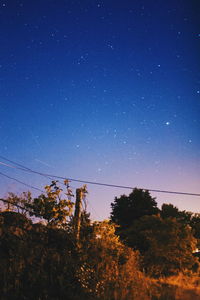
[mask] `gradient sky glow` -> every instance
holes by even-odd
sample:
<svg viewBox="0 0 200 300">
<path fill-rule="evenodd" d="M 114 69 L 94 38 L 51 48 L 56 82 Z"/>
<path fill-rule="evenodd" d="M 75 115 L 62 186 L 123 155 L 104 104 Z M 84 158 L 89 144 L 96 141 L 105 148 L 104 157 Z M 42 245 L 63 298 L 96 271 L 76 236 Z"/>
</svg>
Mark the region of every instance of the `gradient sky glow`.
<svg viewBox="0 0 200 300">
<path fill-rule="evenodd" d="M 200 70 L 199 66 L 200 40 L 200 1 L 176 0 L 163 1 L 147 0 L 124 1 L 68 0 L 51 0 L 31 1 L 5 0 L 0 3 L 0 155 L 39 171 L 74 178 L 129 186 L 200 193 Z M 123 193 L 129 194 L 129 190 L 89 186 L 88 207 L 94 219 L 108 218 L 110 210 L 110 204 L 115 197 Z M 200 212 L 200 197 L 193 197 L 152 193 L 157 199 L 159 206 L 164 202 L 170 202 L 182 209 Z M 47 179 L 26 173 L 0 165 L 0 171 L 17 179 L 41 188 L 48 183 Z M 0 176 L 1 197 L 5 196 L 8 191 L 21 192 L 28 189 L 12 180 Z M 81 186 L 72 182 L 74 188 Z"/>
</svg>

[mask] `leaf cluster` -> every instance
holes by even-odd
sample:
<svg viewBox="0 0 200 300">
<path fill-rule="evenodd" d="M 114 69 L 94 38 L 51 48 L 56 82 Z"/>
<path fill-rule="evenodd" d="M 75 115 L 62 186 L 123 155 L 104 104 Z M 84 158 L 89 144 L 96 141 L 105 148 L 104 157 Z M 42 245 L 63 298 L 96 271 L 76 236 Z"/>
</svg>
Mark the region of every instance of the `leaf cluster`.
<svg viewBox="0 0 200 300">
<path fill-rule="evenodd" d="M 123 195 L 119 198 L 115 198 L 114 203 L 111 204 L 111 220 L 118 225 L 116 231 L 122 241 L 134 250 L 139 250 L 143 258 L 143 267 L 148 274 L 154 277 L 165 276 L 176 274 L 181 271 L 183 272 L 187 270 L 198 270 L 199 264 L 193 253 L 198 245 L 198 239 L 200 236 L 200 215 L 184 211 L 179 211 L 176 207 L 171 204 L 163 204 L 162 209 L 158 209 L 155 198 L 151 197 L 150 192 L 135 188 L 129 196 Z"/>
</svg>

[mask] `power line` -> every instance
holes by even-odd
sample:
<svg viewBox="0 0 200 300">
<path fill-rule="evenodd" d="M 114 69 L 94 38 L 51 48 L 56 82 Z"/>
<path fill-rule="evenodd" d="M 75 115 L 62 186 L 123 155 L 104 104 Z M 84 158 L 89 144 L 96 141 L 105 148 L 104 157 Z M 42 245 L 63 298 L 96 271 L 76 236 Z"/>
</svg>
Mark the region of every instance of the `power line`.
<svg viewBox="0 0 200 300">
<path fill-rule="evenodd" d="M 32 172 L 36 173 L 34 171 L 29 168 L 22 165 L 6 158 L 0 155 L 0 159 L 1 157 L 2 159 L 14 164 L 14 165 L 18 166 L 18 168 L 14 166 L 9 165 L 2 162 L 0 162 L 0 164 L 13 168 L 25 171 L 30 171 L 32 174 Z M 49 176 L 41 173 L 40 175 L 50 179 L 53 179 Z M 39 174 L 38 171 L 37 173 Z"/>
<path fill-rule="evenodd" d="M 14 203 L 6 199 L 4 199 L 0 198 L 0 202 L 1 200 L 2 202 L 10 204 L 18 208 L 20 208 L 20 209 L 29 213 L 30 217 L 33 217 L 34 216 L 38 218 L 39 216 L 39 218 L 43 218 L 44 220 L 44 216 L 41 214 L 37 212 L 37 215 L 35 215 L 33 211 L 31 211 L 25 207 L 22 206 L 16 203 Z M 68 238 L 72 243 L 73 244 L 75 245 L 75 243 L 72 237 L 71 238 L 69 234 L 68 237 Z"/>
<path fill-rule="evenodd" d="M 73 178 L 65 177 L 49 174 L 44 173 L 36 171 L 33 170 L 15 162 L 8 159 L 2 156 L 0 156 L 0 158 L 1 158 L 7 161 L 11 162 L 16 165 L 21 166 L 19 167 L 11 166 L 7 164 L 3 163 L 2 164 L 12 168 L 14 168 L 27 172 L 29 172 L 50 178 L 56 178 L 65 180 L 66 179 L 70 181 L 77 182 L 94 185 L 110 187 L 117 188 L 125 189 L 129 189 L 133 190 L 134 188 L 135 187 L 127 186 L 112 184 L 104 183 L 91 181 L 78 179 Z M 162 193 L 176 194 L 190 196 L 200 196 L 200 194 L 198 193 L 182 192 L 176 191 L 172 191 L 156 189 L 143 188 L 139 188 L 139 189 L 151 191 L 151 192 Z"/>
<path fill-rule="evenodd" d="M 2 159 L 14 164 L 18 166 L 23 168 L 24 169 L 30 170 L 30 169 L 20 164 L 6 158 L 0 155 L 0 159 L 1 157 Z M 3 164 L 5 163 L 0 162 Z"/>
<path fill-rule="evenodd" d="M 16 207 L 26 211 L 30 213 L 32 212 L 30 211 L 24 207 L 23 207 L 16 203 L 14 203 L 8 200 L 0 198 L 0 202 L 1 200 L 2 202 L 10 204 Z"/>
<path fill-rule="evenodd" d="M 42 173 L 34 171 L 31 169 L 21 164 L 15 162 L 0 155 L 0 159 L 1 157 L 2 159 L 7 161 L 15 165 L 17 165 L 16 166 L 15 166 L 4 163 L 0 161 L 0 164 L 11 168 L 17 169 L 31 173 L 37 174 L 41 176 L 45 177 L 52 180 L 56 177 L 54 175 L 53 177 L 47 174 Z M 66 185 L 62 182 L 61 182 L 58 180 L 59 183 L 65 186 Z M 15 167 L 17 166 L 18 166 L 19 167 Z M 66 179 L 65 177 L 64 179 Z"/>
<path fill-rule="evenodd" d="M 36 174 L 52 180 L 56 177 L 52 177 L 46 174 L 34 171 L 29 168 L 26 167 L 16 163 L 10 160 L 6 159 L 2 157 L 4 159 L 10 161 L 8 162 L 12 162 L 12 163 L 17 165 L 21 167 L 17 167 L 9 164 L 4 163 L 0 161 L 0 165 L 1 165 L 11 168 L 21 170 L 27 172 Z M 56 181 L 65 186 L 67 185 L 62 182 L 58 180 Z M 71 188 L 75 188 L 73 187 L 71 186 Z M 64 179 L 66 179 L 65 177 Z"/>
<path fill-rule="evenodd" d="M 36 190 L 41 192 L 45 192 L 44 191 L 38 188 L 31 185 L 25 183 L 17 179 L 7 175 L 1 172 L 0 171 L 0 175 L 4 176 L 5 177 L 15 181 L 28 187 Z"/>
</svg>

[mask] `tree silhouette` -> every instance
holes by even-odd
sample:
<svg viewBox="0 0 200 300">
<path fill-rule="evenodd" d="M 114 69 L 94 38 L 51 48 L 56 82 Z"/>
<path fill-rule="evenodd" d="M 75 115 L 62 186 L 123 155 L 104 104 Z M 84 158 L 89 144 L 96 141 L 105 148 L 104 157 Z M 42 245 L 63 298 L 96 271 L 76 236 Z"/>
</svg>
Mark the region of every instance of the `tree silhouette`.
<svg viewBox="0 0 200 300">
<path fill-rule="evenodd" d="M 65 193 L 65 197 L 69 195 L 69 198 L 62 199 L 62 189 L 57 185 L 57 181 L 52 181 L 51 185 L 49 185 L 45 186 L 46 194 L 42 194 L 38 196 L 39 197 L 33 199 L 32 203 L 27 205 L 27 207 L 29 210 L 31 215 L 45 219 L 49 225 L 54 226 L 65 226 L 67 217 L 71 216 L 74 203 L 70 199 L 72 195 L 67 188 L 67 193 Z"/>
<path fill-rule="evenodd" d="M 168 204 L 164 203 L 161 208 L 160 214 L 162 218 L 170 218 L 168 217 L 180 218 L 180 212 L 177 207 L 176 207 L 172 204 Z"/>
<path fill-rule="evenodd" d="M 136 220 L 140 218 L 145 215 L 154 215 L 158 213 L 159 209 L 157 208 L 157 204 L 154 198 L 150 195 L 149 191 L 135 188 L 129 195 L 130 196 L 123 195 L 118 198 L 116 197 L 114 201 L 115 202 L 110 204 L 112 209 L 111 214 L 111 219 L 115 224 L 119 225 L 121 229 L 127 228 Z"/>
<path fill-rule="evenodd" d="M 195 250 L 197 242 L 192 233 L 191 227 L 179 222 L 174 218 L 168 218 L 164 219 L 159 216 L 153 215 L 155 216 L 144 216 L 134 222 L 130 228 L 126 230 L 126 243 L 131 247 L 140 251 L 143 257 L 143 266 L 149 275 L 156 277 L 174 275 L 181 271 L 198 268 L 198 262 L 192 253 Z"/>
<path fill-rule="evenodd" d="M 192 229 L 194 237 L 197 239 L 197 248 L 200 248 L 200 214 L 198 213 L 194 213 L 186 211 L 180 211 L 178 208 L 171 204 L 163 204 L 161 209 L 160 214 L 164 219 L 167 218 L 171 217 L 176 218 L 178 222 L 183 223 L 181 224 L 189 225 Z"/>
</svg>

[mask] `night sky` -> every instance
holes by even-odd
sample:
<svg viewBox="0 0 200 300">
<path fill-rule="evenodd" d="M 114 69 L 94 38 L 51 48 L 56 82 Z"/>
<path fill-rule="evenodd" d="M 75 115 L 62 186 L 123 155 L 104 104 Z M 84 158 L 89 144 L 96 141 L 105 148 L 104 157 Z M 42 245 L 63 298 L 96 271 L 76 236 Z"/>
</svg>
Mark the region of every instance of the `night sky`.
<svg viewBox="0 0 200 300">
<path fill-rule="evenodd" d="M 72 178 L 145 188 L 200 193 L 200 63 L 200 8 L 199 1 L 178 0 L 158 1 L 154 0 L 116 1 L 76 0 L 31 0 L 27 1 L 7 0 L 0 2 L 0 155 L 38 171 Z M 94 219 L 108 218 L 111 204 L 115 197 L 132 191 L 88 185 L 88 208 Z M 200 207 L 200 197 L 150 193 L 157 198 L 158 205 L 170 202 L 182 209 L 198 212 Z M 40 188 L 50 182 L 45 178 L 0 165 L 0 171 L 17 179 Z M 27 191 L 26 187 L 12 180 L 0 177 L 1 197 L 5 196 L 8 191 L 18 192 Z M 82 185 L 71 182 L 73 189 Z"/>
</svg>

